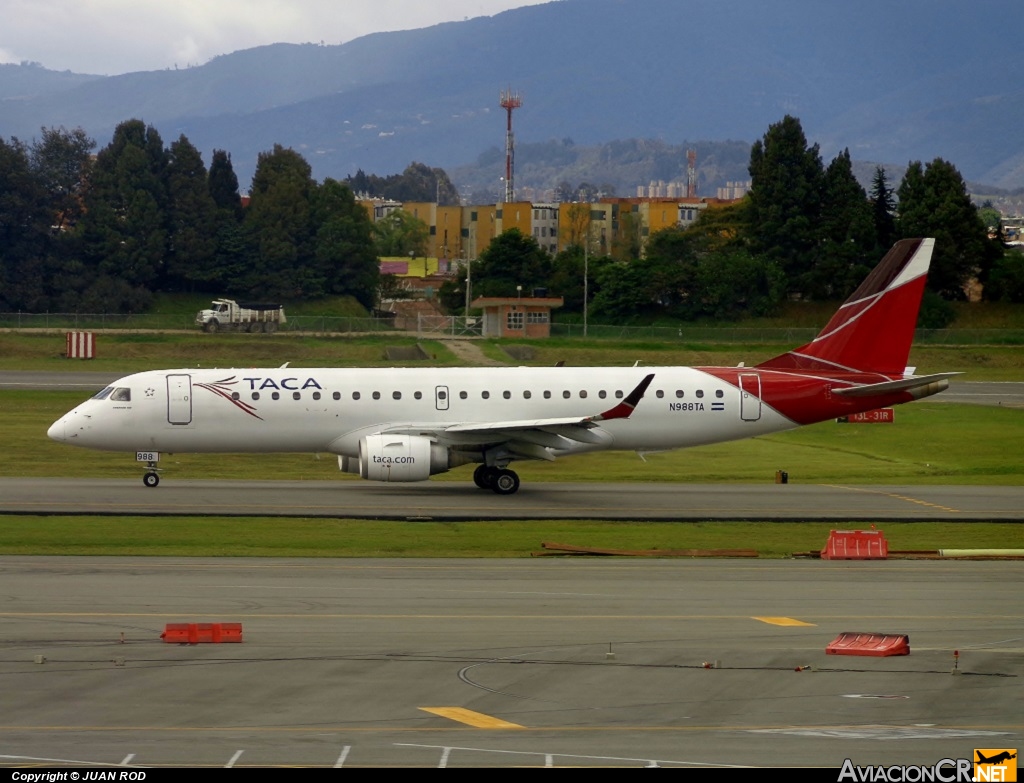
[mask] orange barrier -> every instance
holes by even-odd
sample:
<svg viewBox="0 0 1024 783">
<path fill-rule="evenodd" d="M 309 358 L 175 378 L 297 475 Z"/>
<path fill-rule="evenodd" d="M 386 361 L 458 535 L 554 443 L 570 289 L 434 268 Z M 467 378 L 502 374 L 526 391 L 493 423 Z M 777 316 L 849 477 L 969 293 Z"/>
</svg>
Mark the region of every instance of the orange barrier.
<svg viewBox="0 0 1024 783">
<path fill-rule="evenodd" d="M 880 657 L 910 655 L 909 640 L 909 635 L 893 634 L 865 633 L 843 632 L 825 648 L 826 654 L 837 655 L 850 655 Z"/>
<path fill-rule="evenodd" d="M 168 623 L 160 637 L 167 643 L 189 644 L 206 643 L 242 643 L 242 623 Z"/>
<path fill-rule="evenodd" d="M 821 552 L 821 558 L 829 560 L 842 559 L 854 559 L 858 560 L 875 559 L 888 559 L 888 544 L 882 531 L 876 530 L 863 531 L 859 530 L 849 531 L 832 530 L 825 547 Z"/>
</svg>

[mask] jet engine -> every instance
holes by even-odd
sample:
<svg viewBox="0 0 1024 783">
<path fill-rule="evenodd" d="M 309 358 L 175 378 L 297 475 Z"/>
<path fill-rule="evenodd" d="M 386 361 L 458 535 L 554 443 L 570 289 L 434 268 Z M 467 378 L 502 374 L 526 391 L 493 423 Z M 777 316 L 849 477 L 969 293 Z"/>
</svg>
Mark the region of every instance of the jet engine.
<svg viewBox="0 0 1024 783">
<path fill-rule="evenodd" d="M 412 482 L 425 480 L 431 475 L 448 471 L 450 467 L 448 448 L 432 442 L 429 438 L 420 436 L 375 434 L 364 437 L 359 443 L 359 473 L 363 479 L 388 482 Z"/>
</svg>

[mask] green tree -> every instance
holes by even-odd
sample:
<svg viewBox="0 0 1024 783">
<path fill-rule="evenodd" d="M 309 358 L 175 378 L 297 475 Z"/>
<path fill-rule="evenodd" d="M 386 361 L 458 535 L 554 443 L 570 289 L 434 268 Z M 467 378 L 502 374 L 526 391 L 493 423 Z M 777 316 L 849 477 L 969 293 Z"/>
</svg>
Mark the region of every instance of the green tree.
<svg viewBox="0 0 1024 783">
<path fill-rule="evenodd" d="M 256 255 L 251 260 L 249 273 L 240 283 L 248 295 L 264 298 L 307 298 L 324 294 L 326 281 L 314 261 L 315 247 L 315 229 L 312 218 L 312 199 L 316 184 L 311 175 L 311 166 L 295 151 L 276 144 L 272 151 L 259 154 L 253 179 L 250 204 L 245 214 L 244 225 Z"/>
<path fill-rule="evenodd" d="M 695 317 L 707 317 L 721 320 L 768 316 L 775 313 L 784 297 L 785 291 L 784 279 L 781 272 L 773 262 L 754 256 L 743 248 L 729 248 L 710 253 L 702 257 L 697 266 L 695 282 L 694 301 L 691 311 Z"/>
<path fill-rule="evenodd" d="M 91 152 L 97 144 L 81 127 L 71 131 L 62 128 L 43 128 L 41 140 L 34 142 L 31 148 L 31 160 L 33 172 L 48 195 L 54 214 L 53 225 L 61 230 L 75 226 L 82 213 L 84 192 L 92 164 Z"/>
<path fill-rule="evenodd" d="M 876 239 L 875 255 L 884 254 L 895 242 L 897 238 L 896 219 L 896 204 L 895 193 L 888 183 L 884 167 L 877 166 L 874 174 L 870 196 Z"/>
<path fill-rule="evenodd" d="M 337 181 L 328 178 L 315 191 L 313 202 L 313 221 L 316 227 L 315 254 L 316 274 L 325 281 L 325 292 L 329 294 L 350 294 L 369 310 L 377 304 L 377 292 L 379 285 L 379 260 L 373 246 L 371 222 L 365 209 L 357 203 L 351 189 Z"/>
<path fill-rule="evenodd" d="M 45 282 L 47 278 L 45 260 L 50 244 L 50 229 L 53 212 L 42 181 L 33 173 L 28 148 L 16 139 L 6 142 L 0 137 L 0 309 L 45 309 L 48 300 Z"/>
<path fill-rule="evenodd" d="M 546 287 L 551 273 L 551 259 L 532 236 L 526 236 L 517 229 L 510 229 L 497 236 L 480 255 L 477 261 L 473 263 L 472 278 L 474 298 L 481 296 L 513 297 L 517 295 L 518 287 L 528 296 L 534 287 Z"/>
<path fill-rule="evenodd" d="M 237 176 L 233 169 L 230 154 L 222 150 L 214 150 L 208 176 L 208 189 L 211 196 L 218 209 L 229 214 L 237 221 L 242 221 L 243 211 Z"/>
<path fill-rule="evenodd" d="M 899 207 L 898 230 L 902 237 L 935 237 L 936 243 L 928 276 L 928 287 L 946 299 L 961 300 L 966 297 L 965 288 L 971 278 L 985 276 L 990 266 L 1002 253 L 987 239 L 986 229 L 968 195 L 966 186 L 960 174 L 952 164 L 938 158 L 923 167 L 918 160 L 910 164 L 898 190 Z"/>
<path fill-rule="evenodd" d="M 854 176 L 849 151 L 845 150 L 829 164 L 824 173 L 818 230 L 820 239 L 817 261 L 805 275 L 801 290 L 816 299 L 845 299 L 868 273 L 876 260 L 876 238 L 872 207 L 863 188 Z"/>
<path fill-rule="evenodd" d="M 207 172 L 197 149 L 183 135 L 170 146 L 167 173 L 169 200 L 168 213 L 169 247 L 166 276 L 171 288 L 193 290 L 196 283 L 208 280 L 216 257 L 217 205 L 210 193 Z"/>
<path fill-rule="evenodd" d="M 391 212 L 373 224 L 372 229 L 374 245 L 377 255 L 384 257 L 411 256 L 421 257 L 426 255 L 429 236 L 429 228 L 427 224 L 404 210 L 399 209 Z"/>
<path fill-rule="evenodd" d="M 1024 303 L 1024 253 L 1019 249 L 1015 248 L 1006 252 L 1004 256 L 994 264 L 990 277 L 989 283 L 985 289 L 986 298 L 996 301 L 1002 301 L 1018 303 Z"/>
<path fill-rule="evenodd" d="M 749 195 L 752 249 L 778 264 L 786 276 L 788 287 L 798 291 L 818 259 L 819 235 L 817 227 L 819 222 L 823 177 L 823 168 L 817 144 L 809 147 L 799 120 L 788 115 L 782 121 L 770 126 L 764 137 L 753 145 L 750 159 L 751 189 Z"/>
<path fill-rule="evenodd" d="M 85 199 L 85 213 L 78 225 L 86 264 L 93 270 L 88 277 L 89 283 L 84 293 L 92 308 L 104 310 L 137 310 L 147 306 L 150 292 L 164 274 L 168 237 L 166 207 L 169 199 L 166 180 L 167 154 L 157 131 L 139 120 L 129 120 L 118 125 L 110 144 L 98 153 Z"/>
</svg>

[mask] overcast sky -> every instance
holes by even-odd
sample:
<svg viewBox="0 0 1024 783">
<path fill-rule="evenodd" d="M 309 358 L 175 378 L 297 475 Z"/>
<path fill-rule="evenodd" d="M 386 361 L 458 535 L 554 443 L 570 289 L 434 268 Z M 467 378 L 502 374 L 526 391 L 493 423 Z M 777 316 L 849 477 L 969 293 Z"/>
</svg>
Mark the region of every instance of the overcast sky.
<svg viewBox="0 0 1024 783">
<path fill-rule="evenodd" d="M 202 64 L 217 55 L 275 42 L 339 44 L 373 32 L 420 28 L 443 22 L 490 15 L 519 6 L 536 5 L 544 0 L 315 0 L 0 0 L 0 63 L 38 62 L 48 69 L 108 75 Z"/>
</svg>

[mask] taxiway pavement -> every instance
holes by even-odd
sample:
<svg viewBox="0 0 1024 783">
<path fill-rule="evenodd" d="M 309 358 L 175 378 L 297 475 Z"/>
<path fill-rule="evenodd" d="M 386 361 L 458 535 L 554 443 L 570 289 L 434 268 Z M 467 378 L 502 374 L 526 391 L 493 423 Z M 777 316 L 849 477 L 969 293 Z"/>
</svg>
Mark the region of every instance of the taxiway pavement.
<svg viewBox="0 0 1024 783">
<path fill-rule="evenodd" d="M 457 767 L 556 766 L 811 766 L 933 764 L 944 758 L 971 758 L 974 748 L 1018 748 L 1024 743 L 1020 698 L 1024 672 L 1024 563 L 931 561 L 457 560 L 219 559 L 2 556 L 0 560 L 0 764 L 8 766 L 307 766 Z M 910 656 L 884 658 L 825 655 L 825 645 L 847 630 L 909 635 Z M 167 622 L 239 622 L 244 630 L 241 644 L 166 644 L 159 638 Z"/>
</svg>

